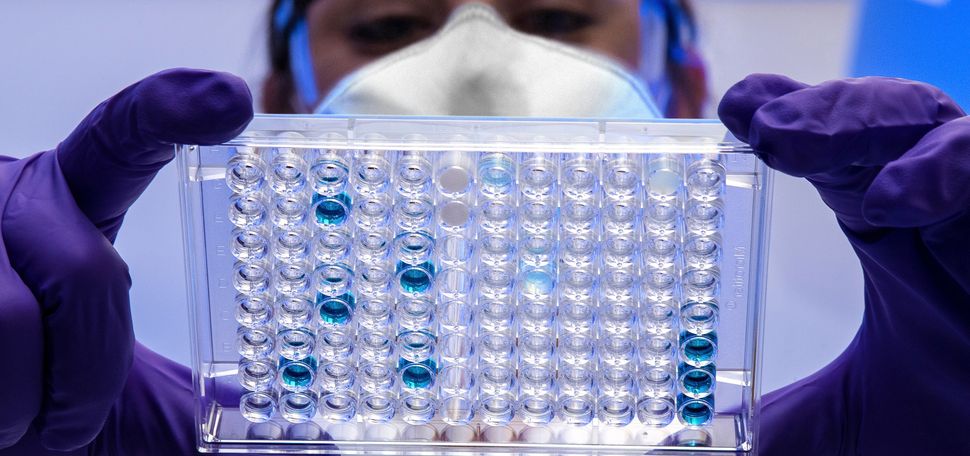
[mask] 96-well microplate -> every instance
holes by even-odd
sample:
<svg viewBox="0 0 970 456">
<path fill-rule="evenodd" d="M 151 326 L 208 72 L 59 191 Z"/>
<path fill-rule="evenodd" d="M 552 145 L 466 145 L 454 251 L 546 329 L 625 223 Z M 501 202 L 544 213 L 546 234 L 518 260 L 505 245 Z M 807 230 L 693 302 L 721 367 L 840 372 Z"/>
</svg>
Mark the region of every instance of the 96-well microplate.
<svg viewBox="0 0 970 456">
<path fill-rule="evenodd" d="M 240 450 L 270 443 L 282 449 L 348 453 L 421 445 L 443 453 L 459 448 L 557 447 L 566 452 L 693 448 L 750 449 L 757 398 L 755 378 L 760 262 L 767 179 L 764 167 L 739 144 L 723 142 L 723 127 L 717 124 L 502 121 L 474 119 L 258 118 L 240 138 L 220 147 L 183 146 L 184 188 L 196 327 L 200 448 Z"/>
</svg>

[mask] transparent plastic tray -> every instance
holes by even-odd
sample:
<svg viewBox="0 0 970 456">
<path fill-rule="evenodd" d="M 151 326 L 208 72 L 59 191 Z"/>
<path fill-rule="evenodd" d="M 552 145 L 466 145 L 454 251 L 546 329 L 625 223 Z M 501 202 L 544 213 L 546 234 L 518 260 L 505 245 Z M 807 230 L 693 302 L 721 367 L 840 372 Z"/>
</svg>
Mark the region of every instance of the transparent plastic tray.
<svg viewBox="0 0 970 456">
<path fill-rule="evenodd" d="M 179 155 L 192 332 L 198 442 L 201 451 L 357 454 L 464 454 L 555 453 L 734 452 L 754 449 L 758 419 L 761 306 L 770 175 L 763 164 L 716 121 L 626 121 L 457 118 L 258 116 L 240 137 L 218 146 L 182 145 Z"/>
</svg>

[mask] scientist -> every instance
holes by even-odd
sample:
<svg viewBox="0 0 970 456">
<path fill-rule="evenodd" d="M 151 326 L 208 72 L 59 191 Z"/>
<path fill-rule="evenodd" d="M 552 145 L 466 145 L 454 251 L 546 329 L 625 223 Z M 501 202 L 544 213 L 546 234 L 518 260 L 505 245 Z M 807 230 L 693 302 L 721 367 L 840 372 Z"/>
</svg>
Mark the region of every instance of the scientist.
<svg viewBox="0 0 970 456">
<path fill-rule="evenodd" d="M 764 397 L 760 449 L 762 455 L 823 455 L 970 454 L 970 188 L 970 118 L 940 90 L 919 82 L 881 78 L 830 81 L 813 87 L 776 75 L 752 75 L 730 89 L 717 109 L 721 120 L 775 169 L 808 179 L 833 211 L 860 260 L 865 274 L 865 311 L 861 329 L 844 353 L 818 373 Z M 0 348 L 4 362 L 0 397 L 0 454 L 190 454 L 195 452 L 194 406 L 190 371 L 138 345 L 133 334 L 128 301 L 129 278 L 125 264 L 112 246 L 126 211 L 161 167 L 174 158 L 172 143 L 215 144 L 239 135 L 252 116 L 252 98 L 243 80 L 227 74 L 182 69 L 153 74 L 102 103 L 57 148 L 19 160 L 0 157 Z M 282 0 L 275 3 L 270 17 L 271 72 L 265 82 L 263 106 L 270 112 L 656 117 L 701 115 L 705 98 L 703 70 L 693 49 L 693 27 L 685 2 L 658 0 L 401 0 Z"/>
</svg>

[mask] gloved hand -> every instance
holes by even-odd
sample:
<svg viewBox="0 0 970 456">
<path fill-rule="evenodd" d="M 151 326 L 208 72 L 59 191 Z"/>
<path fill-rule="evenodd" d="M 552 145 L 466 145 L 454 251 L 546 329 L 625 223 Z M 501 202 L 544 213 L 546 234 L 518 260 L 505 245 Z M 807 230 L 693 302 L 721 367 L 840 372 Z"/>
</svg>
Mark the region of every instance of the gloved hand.
<svg viewBox="0 0 970 456">
<path fill-rule="evenodd" d="M 160 168 L 174 158 L 173 143 L 218 144 L 238 135 L 252 118 L 252 99 L 246 84 L 234 75 L 192 70 L 170 70 L 145 78 L 98 106 L 59 147 L 18 161 L 0 156 L 0 358 L 5 360 L 0 391 L 0 444 L 0 454 L 44 454 L 49 450 L 73 450 L 71 454 L 187 454 L 194 451 L 193 398 L 190 372 L 134 343 L 128 298 L 130 283 L 127 267 L 112 246 L 127 209 L 143 191 Z"/>
<path fill-rule="evenodd" d="M 760 444 L 761 455 L 915 455 L 970 454 L 970 439 L 965 428 L 970 421 L 970 118 L 944 93 L 926 84 L 895 79 L 875 78 L 833 81 L 812 87 L 780 76 L 752 75 L 729 90 L 718 108 L 721 119 L 738 138 L 748 143 L 769 166 L 791 175 L 808 178 L 834 213 L 860 260 L 865 275 L 865 308 L 862 326 L 845 352 L 818 373 L 764 397 Z"/>
</svg>

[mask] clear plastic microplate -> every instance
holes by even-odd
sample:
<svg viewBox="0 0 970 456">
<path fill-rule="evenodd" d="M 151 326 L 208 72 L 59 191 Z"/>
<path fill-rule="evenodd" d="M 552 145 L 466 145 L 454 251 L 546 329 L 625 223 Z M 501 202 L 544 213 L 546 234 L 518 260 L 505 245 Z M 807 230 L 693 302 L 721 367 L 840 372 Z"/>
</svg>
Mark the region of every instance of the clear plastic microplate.
<svg viewBox="0 0 970 456">
<path fill-rule="evenodd" d="M 764 165 L 714 121 L 626 121 L 457 118 L 258 116 L 241 136 L 219 146 L 182 145 L 179 156 L 190 294 L 199 449 L 208 452 L 494 454 L 526 453 L 617 454 L 750 451 L 754 447 L 758 420 L 761 306 L 770 175 Z"/>
</svg>

